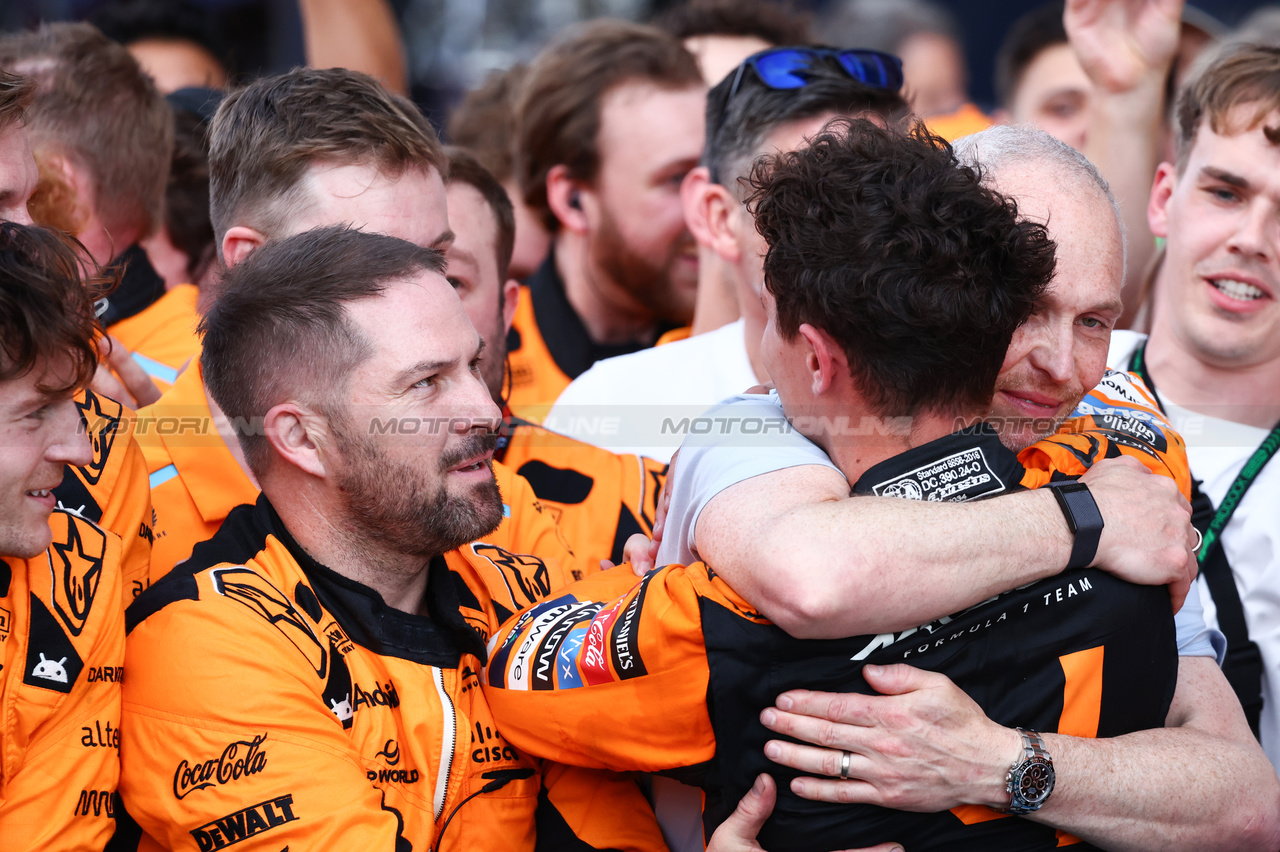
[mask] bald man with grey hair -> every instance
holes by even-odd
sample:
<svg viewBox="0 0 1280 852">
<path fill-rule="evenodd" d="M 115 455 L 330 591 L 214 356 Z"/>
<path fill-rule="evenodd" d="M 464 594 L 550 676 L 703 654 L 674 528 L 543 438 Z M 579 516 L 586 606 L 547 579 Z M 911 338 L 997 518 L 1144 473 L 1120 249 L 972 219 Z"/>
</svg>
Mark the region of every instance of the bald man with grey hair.
<svg viewBox="0 0 1280 852">
<path fill-rule="evenodd" d="M 1030 125 L 995 125 L 977 133 L 957 139 L 952 145 L 960 162 L 981 169 L 992 183 L 998 185 L 997 175 L 1011 165 L 1040 163 L 1053 171 L 1056 176 L 1069 182 L 1075 180 L 1086 186 L 1091 185 L 1099 190 L 1110 205 L 1123 236 L 1123 219 L 1118 202 L 1109 184 L 1098 169 L 1084 154 L 1053 136 Z M 1122 240 L 1122 246 L 1125 250 L 1127 264 L 1127 240 Z"/>
</svg>

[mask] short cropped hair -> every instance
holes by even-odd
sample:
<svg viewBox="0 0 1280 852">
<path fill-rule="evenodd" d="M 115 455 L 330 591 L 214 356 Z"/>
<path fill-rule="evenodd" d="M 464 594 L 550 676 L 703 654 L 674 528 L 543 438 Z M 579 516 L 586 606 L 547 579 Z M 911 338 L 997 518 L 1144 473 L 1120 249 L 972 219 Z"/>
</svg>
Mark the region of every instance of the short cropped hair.
<svg viewBox="0 0 1280 852">
<path fill-rule="evenodd" d="M 790 3 L 783 3 L 776 0 L 690 0 L 685 3 L 672 7 L 653 20 L 653 24 L 681 40 L 702 36 L 754 37 L 773 45 L 803 44 L 809 41 L 810 16 L 801 13 Z"/>
<path fill-rule="evenodd" d="M 372 345 L 349 320 L 345 305 L 381 294 L 389 283 L 424 271 L 444 274 L 443 254 L 388 236 L 335 225 L 267 242 L 226 273 L 216 303 L 199 324 L 203 345 L 200 362 L 208 391 L 233 424 L 251 470 L 259 477 L 270 467 L 270 448 L 260 424 L 270 408 L 289 399 L 324 407 L 346 389 L 351 371 L 370 355 Z"/>
<path fill-rule="evenodd" d="M 803 88 L 778 90 L 764 85 L 752 70 L 746 70 L 741 77 L 736 93 L 729 99 L 736 73 L 732 73 L 709 91 L 706 110 L 706 139 L 701 164 L 709 169 L 711 180 L 736 190 L 738 181 L 749 174 L 752 159 L 760 152 L 770 133 L 783 124 L 831 113 L 846 115 L 873 113 L 891 122 L 898 120 L 909 112 L 908 104 L 899 92 L 871 87 L 852 78 L 833 57 L 816 58 L 802 74 L 807 82 Z"/>
<path fill-rule="evenodd" d="M 861 119 L 842 119 L 812 141 L 810 147 L 758 160 L 750 178 L 755 191 L 749 202 L 766 243 L 765 285 L 775 299 L 779 333 L 791 340 L 805 322 L 830 334 L 846 353 L 854 382 L 876 413 L 903 417 L 927 410 L 942 413 L 986 411 L 1013 332 L 1031 313 L 1053 276 L 1055 246 L 1041 225 L 1019 220 L 1015 203 L 982 184 L 978 172 L 959 163 L 949 145 L 920 125 L 906 132 Z"/>
<path fill-rule="evenodd" d="M 1192 81 L 1184 88 L 1177 102 L 1177 167 L 1180 173 L 1185 167 L 1199 129 L 1205 122 L 1215 132 L 1236 132 L 1254 129 L 1280 108 L 1280 48 L 1253 44 L 1241 44 L 1228 47 Z M 1252 106 L 1252 117 L 1242 126 L 1228 127 L 1229 113 L 1239 106 Z M 1263 126 L 1263 133 L 1271 144 L 1280 144 L 1280 126 Z"/>
<path fill-rule="evenodd" d="M 80 254 L 73 239 L 50 229 L 8 222 L 0 223 L 0 381 L 9 381 L 66 358 L 73 368 L 63 384 L 39 386 L 41 392 L 58 396 L 88 385 L 99 362 L 96 341 L 98 330 L 93 301 L 109 289 L 112 279 L 95 278 L 86 282 L 82 276 Z"/>
<path fill-rule="evenodd" d="M 25 123 L 26 111 L 34 98 L 36 83 L 29 78 L 9 73 L 0 67 L 0 133 L 5 133 L 15 124 Z"/>
<path fill-rule="evenodd" d="M 446 127 L 447 137 L 452 144 L 467 149 L 483 167 L 502 183 L 515 177 L 515 120 L 516 98 L 520 82 L 526 72 L 526 66 L 518 64 L 507 70 L 492 71 L 479 87 L 467 93 L 451 114 Z"/>
<path fill-rule="evenodd" d="M 1026 70 L 1043 51 L 1060 44 L 1067 44 L 1068 40 L 1063 21 L 1064 13 L 1064 0 L 1055 0 L 1031 10 L 1016 20 L 1009 29 L 997 53 L 994 84 L 998 104 L 1007 109 L 1011 107 Z"/>
<path fill-rule="evenodd" d="M 228 229 L 238 224 L 252 227 L 271 240 L 285 231 L 290 220 L 308 202 L 301 185 L 308 168 L 319 161 L 343 165 L 370 163 L 389 176 L 398 177 L 409 169 L 446 171 L 446 160 L 436 134 L 420 111 L 407 99 L 390 93 L 370 75 L 344 69 L 301 69 L 256 81 L 227 95 L 214 118 L 210 138 L 210 187 L 211 219 L 219 249 Z"/>
<path fill-rule="evenodd" d="M 445 149 L 448 156 L 448 183 L 464 183 L 475 189 L 483 198 L 493 215 L 496 225 L 495 252 L 500 283 L 506 281 L 515 244 L 515 222 L 513 205 L 506 191 L 494 176 L 469 151 L 456 147 L 450 146 Z"/>
<path fill-rule="evenodd" d="M 532 61 L 517 104 L 518 147 L 517 174 L 525 204 L 554 232 L 560 225 L 547 203 L 546 182 L 548 174 L 556 165 L 565 165 L 573 179 L 591 182 L 597 175 L 601 158 L 598 143 L 602 102 L 609 91 L 629 82 L 644 82 L 673 90 L 703 85 L 697 61 L 675 37 L 654 27 L 611 19 L 599 19 L 569 27 Z"/>
<path fill-rule="evenodd" d="M 28 112 L 27 128 L 33 151 L 63 154 L 89 173 L 99 216 L 109 230 L 139 228 L 144 236 L 153 233 L 160 223 L 173 141 L 173 123 L 170 109 L 152 81 L 125 48 L 85 23 L 55 23 L 0 38 L 0 67 L 36 79 L 37 92 Z"/>
</svg>

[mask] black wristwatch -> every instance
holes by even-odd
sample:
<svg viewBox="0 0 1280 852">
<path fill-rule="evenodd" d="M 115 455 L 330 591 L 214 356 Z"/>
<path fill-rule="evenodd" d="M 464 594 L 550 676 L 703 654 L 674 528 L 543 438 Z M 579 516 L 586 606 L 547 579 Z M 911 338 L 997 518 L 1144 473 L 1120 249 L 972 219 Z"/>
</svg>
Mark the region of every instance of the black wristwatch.
<svg viewBox="0 0 1280 852">
<path fill-rule="evenodd" d="M 1038 732 L 1016 728 L 1023 740 L 1023 755 L 1010 769 L 1006 775 L 1006 788 L 1011 798 L 1010 806 L 1001 812 L 1014 815 L 1023 815 L 1040 809 L 1053 791 L 1055 783 L 1055 773 L 1051 757 L 1045 748 L 1045 744 Z"/>
<path fill-rule="evenodd" d="M 1047 487 L 1052 490 L 1066 519 L 1069 528 L 1075 537 L 1067 569 L 1088 567 L 1094 560 L 1104 524 L 1101 514 L 1087 484 L 1077 481 L 1050 483 Z"/>
</svg>

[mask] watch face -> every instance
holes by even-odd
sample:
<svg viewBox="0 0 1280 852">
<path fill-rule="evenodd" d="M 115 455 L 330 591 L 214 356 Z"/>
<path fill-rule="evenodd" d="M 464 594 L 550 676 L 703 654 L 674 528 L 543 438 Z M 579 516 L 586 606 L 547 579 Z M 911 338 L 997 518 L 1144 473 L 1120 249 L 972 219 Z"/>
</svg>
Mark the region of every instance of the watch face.
<svg viewBox="0 0 1280 852">
<path fill-rule="evenodd" d="M 1017 784 L 1018 798 L 1030 806 L 1043 802 L 1053 790 L 1055 779 L 1055 775 L 1052 765 L 1041 758 L 1031 758 L 1022 768 Z"/>
</svg>

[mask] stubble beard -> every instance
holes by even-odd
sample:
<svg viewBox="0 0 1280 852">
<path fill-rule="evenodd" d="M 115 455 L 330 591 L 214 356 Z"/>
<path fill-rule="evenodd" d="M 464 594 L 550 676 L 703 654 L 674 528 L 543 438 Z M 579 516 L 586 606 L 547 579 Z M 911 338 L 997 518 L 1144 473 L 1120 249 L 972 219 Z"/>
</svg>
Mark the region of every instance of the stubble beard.
<svg viewBox="0 0 1280 852">
<path fill-rule="evenodd" d="M 436 475 L 428 480 L 418 468 L 390 457 L 370 435 L 359 434 L 345 421 L 341 426 L 331 419 L 332 427 L 340 442 L 344 465 L 337 475 L 337 485 L 345 497 L 348 524 L 363 538 L 403 555 L 431 558 L 470 543 L 494 531 L 502 521 L 502 497 L 492 473 L 487 481 L 471 486 L 466 494 L 451 494 L 447 488 L 447 468 L 496 447 L 496 433 L 470 434 L 463 444 L 443 455 Z"/>
<path fill-rule="evenodd" d="M 605 276 L 644 307 L 658 320 L 683 324 L 691 321 L 694 307 L 694 288 L 681 286 L 677 274 L 680 258 L 693 244 L 693 237 L 686 232 L 671 244 L 665 257 L 655 261 L 632 250 L 623 237 L 614 216 L 605 208 L 601 213 L 601 224 L 591 244 L 592 262 Z"/>
</svg>

